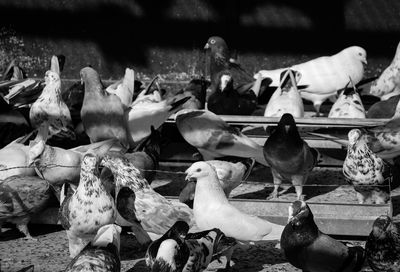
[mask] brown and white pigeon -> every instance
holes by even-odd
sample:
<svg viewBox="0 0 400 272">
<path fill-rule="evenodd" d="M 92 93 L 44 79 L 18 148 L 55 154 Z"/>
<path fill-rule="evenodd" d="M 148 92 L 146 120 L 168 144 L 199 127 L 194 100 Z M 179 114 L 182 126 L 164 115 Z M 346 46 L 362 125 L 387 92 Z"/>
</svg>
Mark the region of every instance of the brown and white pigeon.
<svg viewBox="0 0 400 272">
<path fill-rule="evenodd" d="M 285 256 L 289 263 L 303 271 L 316 272 L 329 272 L 334 271 L 349 272 L 360 271 L 363 266 L 365 256 L 363 248 L 358 246 L 348 246 L 320 231 L 314 220 L 313 214 L 309 206 L 303 201 L 295 200 L 289 207 L 289 217 L 288 222 L 282 233 L 280 244 Z"/>
<path fill-rule="evenodd" d="M 347 149 L 347 155 L 343 164 L 343 173 L 347 181 L 354 186 L 359 203 L 362 204 L 370 200 L 372 203 L 381 204 L 387 203 L 390 197 L 390 188 L 389 186 L 392 179 L 392 175 L 390 167 L 386 162 L 375 154 L 368 146 L 365 135 L 358 129 L 353 129 L 348 133 L 349 145 Z"/>
<path fill-rule="evenodd" d="M 209 111 L 184 109 L 178 112 L 175 117 L 176 126 L 183 137 L 188 143 L 197 148 L 203 157 L 204 160 L 211 160 L 222 157 L 228 156 L 249 158 L 253 158 L 258 162 L 266 166 L 268 166 L 263 154 L 262 147 L 254 141 L 242 133 L 237 128 L 230 126 L 222 119 L 217 115 Z"/>
<path fill-rule="evenodd" d="M 48 182 L 35 176 L 27 176 L 15 175 L 0 181 L 0 232 L 1 230 L 1 225 L 8 222 L 15 224 L 18 228 L 28 239 L 32 239 L 27 226 L 31 218 L 35 217 L 38 213 L 44 209 L 51 197 L 51 190 Z"/>
<path fill-rule="evenodd" d="M 393 272 L 400 271 L 400 222 L 394 222 L 393 219 L 386 215 L 380 215 L 374 222 L 372 228 L 365 245 L 366 257 L 370 267 L 371 267 L 374 272 L 386 271 L 384 272 Z"/>
<path fill-rule="evenodd" d="M 366 113 L 361 98 L 357 91 L 356 87 L 350 78 L 349 84 L 345 87 L 334 104 L 333 104 L 331 109 L 328 115 L 329 118 L 366 118 Z M 347 86 L 350 84 L 350 87 Z"/>
<path fill-rule="evenodd" d="M 61 223 L 67 233 L 69 244 L 70 257 L 74 258 L 95 236 L 100 227 L 105 225 L 114 223 L 117 215 L 116 207 L 112 196 L 107 192 L 100 179 L 98 167 L 99 161 L 99 157 L 92 153 L 88 152 L 83 157 L 81 165 L 80 178 L 79 184 L 76 191 L 70 196 L 65 199 L 62 204 L 59 211 L 59 215 Z"/>
<path fill-rule="evenodd" d="M 128 149 L 130 145 L 126 123 L 125 109 L 119 97 L 113 94 L 106 93 L 98 74 L 92 67 L 86 67 L 80 70 L 81 78 L 85 86 L 85 90 L 83 102 L 81 110 L 81 117 L 84 128 L 92 143 L 110 139 L 118 139 L 122 146 Z"/>
<path fill-rule="evenodd" d="M 227 158 L 233 161 L 217 160 L 213 160 L 205 161 L 210 165 L 215 168 L 219 181 L 226 196 L 228 199 L 232 190 L 239 186 L 241 183 L 245 181 L 250 174 L 256 161 L 253 158 L 245 159 L 234 158 L 236 159 Z M 179 196 L 179 200 L 183 203 L 187 204 L 189 207 L 193 207 L 193 203 L 195 192 L 196 182 L 188 182 L 186 186 L 182 190 Z"/>
<path fill-rule="evenodd" d="M 400 95 L 400 42 L 399 42 L 393 59 L 389 66 L 385 69 L 377 80 L 371 85 L 370 92 L 373 95 L 381 98 L 381 100 L 386 100 L 395 95 Z"/>
<path fill-rule="evenodd" d="M 265 158 L 270 165 L 274 184 L 274 190 L 269 197 L 276 198 L 279 196 L 278 190 L 281 183 L 286 180 L 291 181 L 294 186 L 296 191 L 297 199 L 302 199 L 303 186 L 307 179 L 309 174 L 317 163 L 318 159 L 318 152 L 316 149 L 310 148 L 306 142 L 301 138 L 294 119 L 291 114 L 286 113 L 281 118 L 276 128 L 271 134 L 266 141 L 263 149 Z"/>
<path fill-rule="evenodd" d="M 64 271 L 67 272 L 81 272 L 96 271 L 119 272 L 121 271 L 120 248 L 120 239 L 121 227 L 114 224 L 103 225 L 98 231 L 96 235 L 69 264 Z"/>
<path fill-rule="evenodd" d="M 29 114 L 30 121 L 33 128 L 38 128 L 41 126 L 49 126 L 49 139 L 54 136 L 61 138 L 65 138 L 75 140 L 76 137 L 73 128 L 71 116 L 68 108 L 61 96 L 61 83 L 60 76 L 58 73 L 51 71 L 47 71 L 45 75 L 45 86 L 40 96 L 31 106 Z"/>
<path fill-rule="evenodd" d="M 139 241 L 148 242 L 142 237 L 147 235 L 143 230 L 159 235 L 163 234 L 178 220 L 186 221 L 191 227 L 194 223 L 193 212 L 187 205 L 177 202 L 172 202 L 156 192 L 143 177 L 138 169 L 126 158 L 118 156 L 105 155 L 101 161 L 101 165 L 110 169 L 114 176 L 115 184 L 115 197 L 117 204 L 118 216 L 117 220 L 118 224 L 123 225 L 130 226 Z"/>
<path fill-rule="evenodd" d="M 281 79 L 279 87 L 277 88 L 270 98 L 264 112 L 264 117 L 278 117 L 280 118 L 283 114 L 288 113 L 292 114 L 296 118 L 304 117 L 304 107 L 303 102 L 298 89 L 297 84 L 301 78 L 301 74 L 299 72 L 288 69 L 287 70 L 283 70 L 280 76 Z"/>
<path fill-rule="evenodd" d="M 365 49 L 358 46 L 352 46 L 344 49 L 336 54 L 329 56 L 324 56 L 313 59 L 306 62 L 294 65 L 289 68 L 299 72 L 302 76 L 298 83 L 298 84 L 303 86 L 300 91 L 301 97 L 312 102 L 318 117 L 320 107 L 326 99 L 336 96 L 337 92 L 345 87 L 350 76 L 355 84 L 359 83 L 362 79 L 364 75 L 364 64 L 367 64 L 367 55 Z M 262 70 L 257 73 L 255 79 L 260 73 L 263 78 L 268 78 L 272 79 L 271 86 L 279 86 L 280 79 L 279 78 L 281 71 L 288 68 L 280 68 L 282 69 L 270 70 Z"/>
<path fill-rule="evenodd" d="M 159 239 L 153 242 L 149 247 L 146 253 L 146 265 L 153 271 L 178 271 L 195 272 L 204 271 L 213 260 L 223 254 L 236 244 L 235 239 L 227 237 L 217 228 L 212 229 L 197 233 L 188 233 L 188 226 L 186 222 L 178 221 Z M 229 261 L 226 266 L 229 267 Z"/>
</svg>

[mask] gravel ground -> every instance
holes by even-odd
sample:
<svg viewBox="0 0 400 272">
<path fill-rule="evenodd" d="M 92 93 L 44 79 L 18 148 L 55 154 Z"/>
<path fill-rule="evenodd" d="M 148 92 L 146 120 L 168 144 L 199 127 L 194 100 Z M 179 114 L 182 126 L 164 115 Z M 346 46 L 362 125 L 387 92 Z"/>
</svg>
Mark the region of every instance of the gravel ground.
<svg viewBox="0 0 400 272">
<path fill-rule="evenodd" d="M 68 241 L 64 230 L 58 225 L 30 225 L 31 234 L 39 241 L 25 239 L 15 228 L 4 229 L 0 237 L 0 253 L 1 267 L 0 272 L 13 272 L 31 264 L 35 264 L 35 271 L 62 271 L 70 260 L 68 252 Z M 288 263 L 275 243 L 265 242 L 253 245 L 248 248 L 240 248 L 235 251 L 232 261 L 233 271 L 286 271 L 291 272 L 300 271 Z M 321 202 L 356 202 L 355 194 L 351 187 L 347 187 L 339 168 L 321 168 L 317 167 L 309 177 L 308 184 L 335 184 L 339 186 L 319 187 L 305 187 L 304 192 L 310 201 Z M 122 271 L 147 271 L 144 260 L 144 250 L 140 248 L 134 236 L 123 232 L 121 239 L 121 247 Z M 255 168 L 248 180 L 249 182 L 235 189 L 232 193 L 232 197 L 249 198 L 265 198 L 267 193 L 261 184 L 251 182 L 263 180 L 271 182 L 271 175 L 268 169 L 260 166 Z M 153 184 L 160 193 L 170 195 L 178 195 L 180 190 L 184 185 L 184 174 L 159 173 Z M 215 260 L 206 271 L 217 271 L 224 267 L 226 260 L 222 259 L 222 264 Z M 295 200 L 295 191 L 291 189 L 282 196 L 281 200 Z M 399 214 L 398 209 L 398 197 L 400 190 L 396 190 L 392 195 L 395 208 L 395 215 Z M 178 168 L 163 167 L 167 171 L 173 170 L 182 172 L 185 168 Z M 352 241 L 353 243 L 363 245 L 364 241 Z M 370 271 L 367 266 L 363 271 Z"/>
</svg>

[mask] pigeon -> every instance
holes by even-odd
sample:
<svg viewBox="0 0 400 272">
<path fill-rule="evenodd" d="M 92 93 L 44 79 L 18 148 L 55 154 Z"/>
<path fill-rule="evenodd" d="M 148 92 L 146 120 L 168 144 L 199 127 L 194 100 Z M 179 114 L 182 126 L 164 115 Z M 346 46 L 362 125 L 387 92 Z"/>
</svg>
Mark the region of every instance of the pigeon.
<svg viewBox="0 0 400 272">
<path fill-rule="evenodd" d="M 320 231 L 314 220 L 313 214 L 306 202 L 297 200 L 289 206 L 289 217 L 288 222 L 282 233 L 281 241 L 281 247 L 288 262 L 294 266 L 304 271 L 315 272 L 343 271 L 342 272 L 360 271 L 363 265 L 365 258 L 365 254 L 363 248 L 359 246 L 349 246 L 327 235 Z"/>
<path fill-rule="evenodd" d="M 366 138 L 359 129 L 352 129 L 348 134 L 349 144 L 346 157 L 343 166 L 343 173 L 347 181 L 354 186 L 359 203 L 362 204 L 369 200 L 377 204 L 382 204 L 387 203 L 390 198 L 390 189 L 389 185 L 392 178 L 392 172 L 389 165 L 382 159 L 372 152 L 367 143 Z"/>
<path fill-rule="evenodd" d="M 233 238 L 226 237 L 220 230 L 216 228 L 197 233 L 187 233 L 188 226 L 185 222 L 179 221 L 172 226 L 170 230 L 159 239 L 153 242 L 146 253 L 146 265 L 153 271 L 184 271 L 193 272 L 202 271 L 206 269 L 212 260 L 221 253 L 230 250 L 228 249 L 237 243 Z"/>
<path fill-rule="evenodd" d="M 87 244 L 82 250 L 68 265 L 64 271 L 67 272 L 105 271 L 112 272 L 121 272 L 121 262 L 119 254 L 120 250 L 120 239 L 121 227 L 114 224 L 108 224 L 100 227 L 92 241 Z"/>
<path fill-rule="evenodd" d="M 204 160 L 211 160 L 225 156 L 229 156 L 249 158 L 253 158 L 259 163 L 268 166 L 263 154 L 261 146 L 243 134 L 236 128 L 230 126 L 217 115 L 209 111 L 184 109 L 176 113 L 175 118 L 176 126 L 183 137 L 188 143 L 197 148 L 203 157 Z"/>
<path fill-rule="evenodd" d="M 286 112 L 280 119 L 278 125 L 265 142 L 263 150 L 266 161 L 269 163 L 273 177 L 274 189 L 269 198 L 276 198 L 279 196 L 278 189 L 283 180 L 290 180 L 294 186 L 296 191 L 297 199 L 302 199 L 303 184 L 306 182 L 309 174 L 317 163 L 318 159 L 318 152 L 316 149 L 310 148 L 306 142 L 301 138 L 294 119 L 292 115 Z"/>
<path fill-rule="evenodd" d="M 180 110 L 185 103 L 192 97 L 190 96 L 186 96 L 182 97 L 179 95 L 171 97 L 167 99 L 162 99 L 160 91 L 156 90 L 152 94 L 147 94 L 149 87 L 140 93 L 129 109 L 127 115 L 128 128 L 130 133 L 131 140 L 136 143 L 150 135 L 152 126 L 157 129 L 173 114 Z M 157 81 L 158 77 L 152 80 Z"/>
<path fill-rule="evenodd" d="M 213 160 L 205 161 L 210 165 L 215 168 L 219 181 L 224 192 L 228 199 L 231 191 L 237 187 L 248 178 L 254 166 L 255 161 L 252 157 L 248 159 L 242 159 L 236 162 L 232 162 L 223 160 Z M 196 182 L 188 182 L 186 186 L 182 190 L 179 196 L 179 201 L 186 204 L 190 207 L 193 207 L 193 203 L 195 192 Z"/>
<path fill-rule="evenodd" d="M 208 39 L 204 49 L 210 50 L 210 61 L 209 68 L 210 72 L 211 84 L 208 93 L 215 91 L 219 83 L 220 79 L 220 75 L 219 75 L 221 71 L 226 71 L 230 73 L 234 84 L 232 88 L 240 94 L 252 91 L 257 97 L 260 92 L 260 83 L 253 79 L 253 75 L 248 72 L 244 69 L 236 62 L 232 61 L 230 58 L 230 54 L 229 49 L 226 43 L 223 38 L 217 36 L 213 36 Z"/>
<path fill-rule="evenodd" d="M 16 224 L 17 228 L 25 235 L 27 239 L 34 239 L 29 232 L 27 225 L 31 218 L 35 217 L 40 212 L 46 208 L 51 196 L 50 186 L 48 182 L 35 176 L 27 176 L 15 175 L 0 181 L 0 233 L 2 223 L 11 223 Z"/>
<path fill-rule="evenodd" d="M 299 72 L 289 69 L 282 71 L 281 76 L 280 74 L 281 79 L 279 87 L 275 91 L 269 100 L 264 112 L 264 117 L 281 117 L 285 113 L 290 113 L 296 118 L 304 117 L 304 107 L 303 102 L 298 89 L 297 84 L 301 78 L 301 74 Z"/>
<path fill-rule="evenodd" d="M 30 121 L 33 128 L 38 128 L 41 126 L 49 126 L 49 139 L 54 136 L 60 138 L 74 140 L 76 139 L 69 110 L 62 98 L 61 93 L 61 81 L 58 73 L 51 71 L 47 71 L 45 75 L 45 83 L 46 85 L 38 99 L 32 104 L 29 114 Z"/>
<path fill-rule="evenodd" d="M 61 73 L 63 70 L 65 62 L 65 56 L 61 54 L 57 55 L 53 55 L 51 59 L 50 66 L 50 71 L 57 73 L 59 75 L 61 75 Z"/>
<path fill-rule="evenodd" d="M 380 76 L 371 86 L 370 90 L 370 94 L 381 98 L 381 100 L 386 100 L 393 96 L 400 94 L 400 42 L 399 42 L 393 59 L 389 66 L 384 70 Z"/>
<path fill-rule="evenodd" d="M 16 81 L 22 79 L 27 78 L 26 72 L 24 70 L 17 62 L 15 59 L 12 59 L 11 61 L 4 71 L 3 71 L 1 80 L 4 81 L 8 80 L 12 81 Z"/>
<path fill-rule="evenodd" d="M 393 272 L 400 271 L 400 223 L 394 222 L 388 215 L 381 215 L 374 221 L 372 229 L 367 239 L 365 246 L 366 258 L 373 271 L 378 272 L 378 271 Z"/>
<path fill-rule="evenodd" d="M 133 101 L 133 97 L 135 86 L 134 87 L 135 81 L 135 74 L 133 69 L 127 68 L 126 67 L 125 74 L 123 78 L 123 79 L 111 85 L 106 88 L 106 91 L 112 94 L 114 94 L 118 96 L 125 107 L 129 107 Z"/>
<path fill-rule="evenodd" d="M 340 94 L 339 97 L 333 105 L 328 115 L 329 118 L 365 118 L 366 116 L 365 110 L 360 96 L 357 91 L 357 90 L 350 77 L 349 85 L 350 83 L 352 88 L 348 88 L 348 84 Z"/>
<path fill-rule="evenodd" d="M 199 161 L 194 163 L 185 171 L 186 175 L 185 181 L 189 182 L 192 181 L 196 182 L 196 192 L 194 198 L 193 210 L 197 228 L 201 230 L 206 230 L 212 228 L 218 228 L 226 235 L 244 243 L 259 241 L 263 240 L 272 241 L 279 240 L 284 226 L 271 223 L 256 216 L 246 214 L 230 204 L 220 184 L 216 171 L 208 162 Z"/>
<path fill-rule="evenodd" d="M 312 102 L 316 111 L 316 115 L 320 116 L 320 107 L 325 100 L 336 95 L 337 91 L 345 87 L 351 77 L 355 85 L 362 80 L 364 73 L 364 64 L 367 64 L 367 55 L 365 49 L 358 46 L 352 46 L 344 49 L 335 55 L 329 56 L 324 56 L 313 59 L 304 63 L 294 65 L 289 68 L 299 72 L 302 76 L 297 85 L 303 86 L 300 90 L 301 97 Z M 274 70 L 261 70 L 253 77 L 255 78 L 260 75 L 264 78 L 270 78 L 272 81 L 271 86 L 279 86 L 281 72 L 288 68 L 282 68 Z"/>
<path fill-rule="evenodd" d="M 31 176 L 35 176 L 35 170 L 29 167 L 29 147 L 23 144 L 33 133 L 29 133 L 28 135 L 22 136 L 16 139 L 0 150 L 0 180 L 3 180 L 9 177 L 14 175 Z"/>
<path fill-rule="evenodd" d="M 71 149 L 65 149 L 48 145 L 46 145 L 44 140 L 34 141 L 31 142 L 28 153 L 28 165 L 34 166 L 34 170 L 39 176 L 48 181 L 54 186 L 61 185 L 68 182 L 77 186 L 79 182 L 81 169 L 81 161 L 84 154 L 90 150 L 99 156 L 103 155 L 111 149 L 118 150 L 118 144 L 116 139 L 112 139 L 77 147 Z"/>
<path fill-rule="evenodd" d="M 72 196 L 65 198 L 59 210 L 59 216 L 61 224 L 66 231 L 68 236 L 70 257 L 74 258 L 85 247 L 87 243 L 93 239 L 100 227 L 108 224 L 112 224 L 116 221 L 117 213 L 116 206 L 112 197 L 105 189 L 99 178 L 99 172 L 98 168 L 99 158 L 96 154 L 89 152 L 84 155 L 82 159 L 79 184 L 76 190 Z"/>
<path fill-rule="evenodd" d="M 118 156 L 112 156 L 108 154 L 104 156 L 101 162 L 101 166 L 109 168 L 114 176 L 115 182 L 115 196 L 117 204 L 118 214 L 118 223 L 123 225 L 130 226 L 135 234 L 139 242 L 143 245 L 149 239 L 142 239 L 145 234 L 144 230 L 159 235 L 163 234 L 178 220 L 182 220 L 186 222 L 191 226 L 193 225 L 193 211 L 187 205 L 177 202 L 172 202 L 153 190 L 147 181 L 142 176 L 137 168 L 126 158 Z"/>
<path fill-rule="evenodd" d="M 223 115 L 250 115 L 257 109 L 258 103 L 258 99 L 256 94 L 252 91 L 241 94 L 234 88 L 234 78 L 231 72 L 226 70 L 222 70 L 218 75 L 218 83 L 211 86 L 211 91 L 207 99 L 207 109 L 212 112 L 216 114 Z"/>
<path fill-rule="evenodd" d="M 392 96 L 386 100 L 382 100 L 375 103 L 369 108 L 366 114 L 366 118 L 395 118 L 400 117 L 400 94 Z"/>
<path fill-rule="evenodd" d="M 184 221 L 180 221 L 178 220 L 172 225 L 170 229 L 165 232 L 160 238 L 153 241 L 147 248 L 145 258 L 146 264 L 149 268 L 153 267 L 156 261 L 160 262 L 160 260 L 156 260 L 160 246 L 164 241 L 169 240 L 173 240 L 177 243 L 179 247 L 183 247 L 185 238 L 189 231 L 189 225 Z M 176 267 L 175 269 L 179 270 L 183 270 L 183 262 L 175 262 Z M 179 252 L 172 252 L 170 253 L 175 254 Z M 186 251 L 185 253 L 186 255 L 190 252 Z M 186 249 L 185 247 L 181 249 Z M 183 255 L 179 257 L 184 257 Z"/>
<path fill-rule="evenodd" d="M 84 128 L 92 143 L 110 139 L 118 139 L 123 147 L 127 149 L 130 147 L 126 122 L 124 107 L 120 99 L 116 95 L 107 93 L 104 89 L 98 74 L 92 67 L 86 67 L 80 70 L 80 74 L 85 86 L 85 90 L 83 102 L 81 110 L 81 117 Z"/>
</svg>

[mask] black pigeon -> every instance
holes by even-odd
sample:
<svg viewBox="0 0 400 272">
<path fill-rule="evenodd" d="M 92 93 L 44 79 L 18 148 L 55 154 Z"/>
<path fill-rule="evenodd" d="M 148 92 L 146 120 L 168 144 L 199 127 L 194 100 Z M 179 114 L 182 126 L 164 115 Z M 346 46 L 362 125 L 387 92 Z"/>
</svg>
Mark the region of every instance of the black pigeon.
<svg viewBox="0 0 400 272">
<path fill-rule="evenodd" d="M 313 215 L 308 205 L 303 201 L 296 200 L 289 207 L 289 220 L 282 233 L 281 240 L 281 247 L 289 263 L 298 268 L 308 272 L 325 272 L 342 271 L 340 272 L 360 271 L 365 260 L 365 256 L 363 248 L 358 246 L 350 247 L 321 232 L 318 228 L 314 221 Z"/>
<path fill-rule="evenodd" d="M 393 272 L 400 271 L 400 223 L 391 221 L 392 220 L 388 215 L 382 215 L 375 220 L 373 226 L 371 233 L 370 233 L 365 246 L 366 256 L 368 262 L 373 271 L 378 272 L 378 271 Z"/>
<path fill-rule="evenodd" d="M 216 114 L 225 115 L 250 115 L 257 109 L 258 103 L 258 99 L 256 94 L 252 91 L 241 94 L 234 88 L 234 78 L 232 73 L 227 70 L 222 70 L 218 75 L 218 82 L 216 86 L 212 86 L 211 92 L 207 100 L 207 108 Z"/>
<path fill-rule="evenodd" d="M 264 145 L 264 156 L 266 160 L 270 165 L 274 183 L 274 190 L 271 195 L 272 198 L 277 198 L 279 186 L 284 180 L 290 180 L 295 187 L 296 193 L 299 200 L 302 198 L 302 186 L 306 181 L 309 174 L 317 163 L 318 156 L 318 152 L 316 149 L 310 148 L 306 142 L 301 138 L 294 119 L 291 114 L 285 113 L 280 120 L 277 127 L 268 138 Z"/>
</svg>

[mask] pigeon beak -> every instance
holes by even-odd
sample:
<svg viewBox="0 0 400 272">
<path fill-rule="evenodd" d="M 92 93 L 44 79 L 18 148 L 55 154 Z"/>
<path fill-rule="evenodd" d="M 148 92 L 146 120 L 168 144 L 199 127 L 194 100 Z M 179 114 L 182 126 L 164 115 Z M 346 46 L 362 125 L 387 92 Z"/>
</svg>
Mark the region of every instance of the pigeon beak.
<svg viewBox="0 0 400 272">
<path fill-rule="evenodd" d="M 204 47 L 205 50 L 210 48 L 210 47 L 209 43 L 206 43 Z"/>
<path fill-rule="evenodd" d="M 362 62 L 366 65 L 368 64 L 366 59 L 365 58 Z"/>
</svg>

